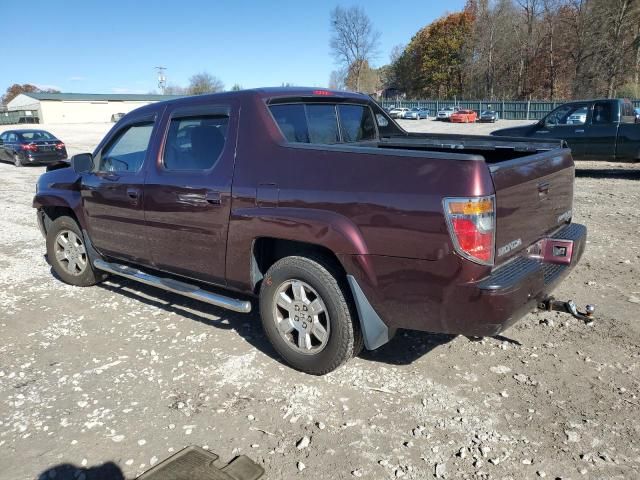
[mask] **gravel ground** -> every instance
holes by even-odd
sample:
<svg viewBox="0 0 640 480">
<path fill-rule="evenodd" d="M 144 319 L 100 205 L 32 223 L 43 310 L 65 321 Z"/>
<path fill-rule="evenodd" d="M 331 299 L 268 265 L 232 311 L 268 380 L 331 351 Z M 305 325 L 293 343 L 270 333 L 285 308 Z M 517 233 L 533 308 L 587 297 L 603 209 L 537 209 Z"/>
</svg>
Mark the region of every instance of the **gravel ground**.
<svg viewBox="0 0 640 480">
<path fill-rule="evenodd" d="M 374 352 L 366 352 L 339 370 L 324 377 L 307 376 L 282 365 L 262 334 L 257 315 L 238 315 L 118 279 L 85 290 L 68 286 L 55 279 L 43 256 L 44 247 L 31 206 L 35 180 L 44 168 L 0 164 L 0 450 L 0 479 L 63 478 L 62 471 L 82 470 L 85 476 L 107 462 L 130 479 L 189 443 L 209 448 L 227 461 L 239 454 L 247 454 L 265 467 L 268 478 L 367 478 L 376 479 L 479 478 L 512 479 L 535 478 L 640 478 L 640 328 L 638 321 L 640 310 L 640 165 L 578 163 L 574 219 L 590 228 L 589 246 L 581 263 L 556 292 L 556 297 L 597 304 L 597 321 L 591 327 L 556 313 L 531 313 L 500 337 L 473 342 L 465 338 L 402 331 L 391 343 Z M 91 149 L 112 125 L 43 125 L 66 142 L 71 154 Z M 404 122 L 413 130 L 487 133 L 496 125 L 449 125 L 432 121 Z"/>
</svg>

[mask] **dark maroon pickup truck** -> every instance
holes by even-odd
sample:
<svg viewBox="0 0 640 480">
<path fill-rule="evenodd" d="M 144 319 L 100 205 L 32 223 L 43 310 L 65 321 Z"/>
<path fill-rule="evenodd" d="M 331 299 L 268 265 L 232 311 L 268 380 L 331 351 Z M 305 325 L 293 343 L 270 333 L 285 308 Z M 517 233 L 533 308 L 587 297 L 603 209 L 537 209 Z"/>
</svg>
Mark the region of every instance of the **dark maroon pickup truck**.
<svg viewBox="0 0 640 480">
<path fill-rule="evenodd" d="M 114 274 L 239 312 L 250 312 L 253 297 L 258 297 L 264 331 L 279 354 L 293 367 L 316 375 L 330 372 L 365 347 L 372 350 L 386 343 L 398 328 L 474 336 L 495 336 L 540 304 L 549 304 L 549 293 L 580 259 L 586 243 L 586 227 L 572 223 L 574 168 L 570 150 L 560 141 L 547 142 L 505 138 L 405 133 L 372 99 L 359 94 L 298 88 L 273 88 L 190 97 L 144 106 L 121 119 L 91 154 L 75 155 L 69 164 L 54 165 L 39 179 L 34 205 L 46 241 L 48 258 L 61 280 L 77 286 L 90 286 Z"/>
</svg>

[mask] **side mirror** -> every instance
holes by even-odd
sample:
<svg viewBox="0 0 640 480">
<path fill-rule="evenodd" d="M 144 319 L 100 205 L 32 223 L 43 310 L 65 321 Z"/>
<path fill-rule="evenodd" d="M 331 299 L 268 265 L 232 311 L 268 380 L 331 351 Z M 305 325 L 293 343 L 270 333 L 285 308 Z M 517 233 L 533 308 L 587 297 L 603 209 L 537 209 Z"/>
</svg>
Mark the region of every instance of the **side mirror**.
<svg viewBox="0 0 640 480">
<path fill-rule="evenodd" d="M 92 154 L 88 153 L 81 153 L 83 154 L 78 154 L 71 157 L 70 162 L 71 166 L 75 172 L 79 174 L 84 173 L 90 172 L 93 168 L 93 159 Z"/>
</svg>

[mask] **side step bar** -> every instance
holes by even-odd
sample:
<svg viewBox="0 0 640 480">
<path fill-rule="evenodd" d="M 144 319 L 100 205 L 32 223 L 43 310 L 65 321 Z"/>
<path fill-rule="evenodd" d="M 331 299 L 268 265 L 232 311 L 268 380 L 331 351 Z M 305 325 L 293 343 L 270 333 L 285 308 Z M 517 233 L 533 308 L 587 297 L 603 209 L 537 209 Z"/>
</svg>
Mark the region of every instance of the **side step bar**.
<svg viewBox="0 0 640 480">
<path fill-rule="evenodd" d="M 94 262 L 94 267 L 100 270 L 114 274 L 119 276 L 181 295 L 236 312 L 247 313 L 251 312 L 251 302 L 227 297 L 203 290 L 199 287 L 172 279 L 158 277 L 128 266 L 114 263 L 110 263 L 97 258 Z"/>
</svg>

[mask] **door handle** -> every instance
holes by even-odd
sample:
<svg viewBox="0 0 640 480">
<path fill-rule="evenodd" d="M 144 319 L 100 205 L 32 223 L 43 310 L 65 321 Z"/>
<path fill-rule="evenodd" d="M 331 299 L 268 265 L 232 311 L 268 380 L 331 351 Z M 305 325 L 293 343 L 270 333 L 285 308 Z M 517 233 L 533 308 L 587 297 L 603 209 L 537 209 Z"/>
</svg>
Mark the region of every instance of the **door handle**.
<svg viewBox="0 0 640 480">
<path fill-rule="evenodd" d="M 222 204 L 222 200 L 220 192 L 216 191 L 208 191 L 205 196 L 206 201 L 210 204 L 213 205 L 220 205 Z"/>
<path fill-rule="evenodd" d="M 179 202 L 193 206 L 197 206 L 204 207 L 210 205 L 221 205 L 222 201 L 220 192 L 214 191 L 208 191 L 204 194 L 200 193 L 183 193 L 177 195 Z"/>
<path fill-rule="evenodd" d="M 583 133 L 586 131 L 583 129 L 579 129 L 574 131 L 576 132 L 574 133 Z"/>
<path fill-rule="evenodd" d="M 127 197 L 131 200 L 132 204 L 136 205 L 138 201 L 141 194 L 141 193 L 140 189 L 136 188 L 128 188 L 127 187 L 126 192 Z"/>
</svg>

